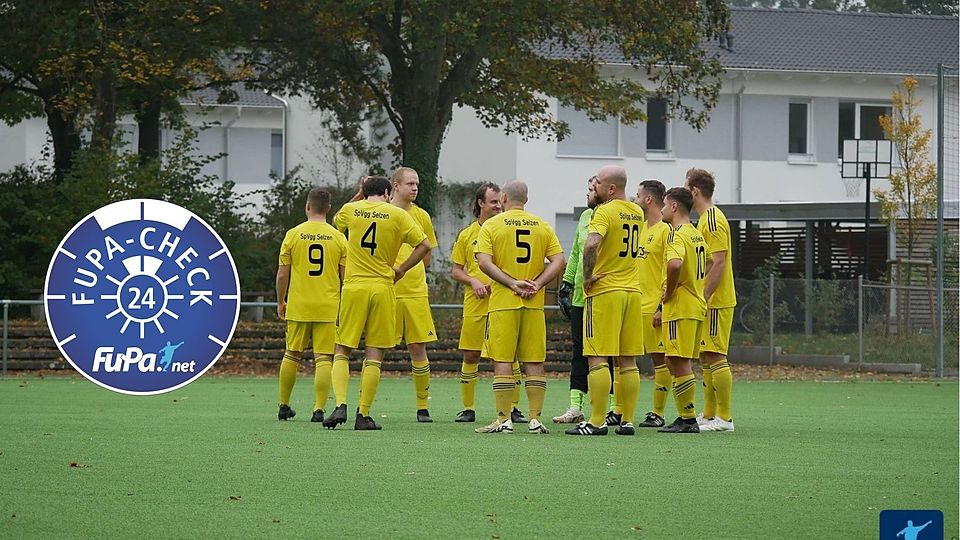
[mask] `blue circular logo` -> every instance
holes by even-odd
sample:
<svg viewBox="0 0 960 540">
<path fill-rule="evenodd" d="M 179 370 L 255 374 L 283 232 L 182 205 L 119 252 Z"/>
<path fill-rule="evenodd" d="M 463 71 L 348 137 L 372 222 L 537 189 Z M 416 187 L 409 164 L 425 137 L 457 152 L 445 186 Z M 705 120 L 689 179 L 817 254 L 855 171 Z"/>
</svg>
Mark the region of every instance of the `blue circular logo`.
<svg viewBox="0 0 960 540">
<path fill-rule="evenodd" d="M 49 265 L 43 294 L 49 329 L 63 356 L 83 375 L 100 386 L 125 394 L 148 395 L 171 391 L 192 382 L 212 366 L 224 351 L 236 328 L 240 304 L 239 278 L 233 258 L 220 237 L 208 224 L 188 210 L 171 203 L 146 198 L 113 203 L 95 211 L 75 225 L 60 244 Z"/>
</svg>

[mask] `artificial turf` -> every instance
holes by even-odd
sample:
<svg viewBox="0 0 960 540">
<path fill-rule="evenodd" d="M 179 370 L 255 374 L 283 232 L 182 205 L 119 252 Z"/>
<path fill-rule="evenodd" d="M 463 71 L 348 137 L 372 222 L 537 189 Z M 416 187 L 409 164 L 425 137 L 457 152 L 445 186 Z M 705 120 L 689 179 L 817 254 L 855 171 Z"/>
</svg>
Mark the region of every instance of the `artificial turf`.
<svg viewBox="0 0 960 540">
<path fill-rule="evenodd" d="M 735 387 L 736 433 L 669 435 L 643 430 L 634 437 L 570 437 L 548 421 L 550 435 L 527 435 L 522 425 L 511 435 L 477 435 L 472 428 L 489 419 L 492 403 L 489 378 L 478 385 L 478 424 L 454 424 L 451 419 L 460 408 L 458 379 L 434 377 L 432 384 L 434 424 L 415 423 L 412 384 L 408 377 L 384 377 L 372 415 L 385 426 L 382 432 L 354 432 L 351 428 L 358 380 L 351 381 L 350 421 L 333 432 L 310 422 L 312 380 L 303 374 L 294 393 L 295 420 L 276 421 L 276 381 L 268 378 L 204 378 L 176 392 L 147 398 L 118 395 L 78 378 L 14 378 L 0 382 L 0 538 L 98 537 L 189 538 L 235 537 L 546 538 L 566 537 L 717 538 L 876 538 L 881 509 L 942 509 L 945 517 L 945 537 L 958 537 L 958 387 L 956 383 L 908 382 L 738 382 Z M 566 381 L 550 379 L 545 416 L 557 415 L 566 407 Z M 647 411 L 651 382 L 643 381 L 640 413 Z"/>
</svg>

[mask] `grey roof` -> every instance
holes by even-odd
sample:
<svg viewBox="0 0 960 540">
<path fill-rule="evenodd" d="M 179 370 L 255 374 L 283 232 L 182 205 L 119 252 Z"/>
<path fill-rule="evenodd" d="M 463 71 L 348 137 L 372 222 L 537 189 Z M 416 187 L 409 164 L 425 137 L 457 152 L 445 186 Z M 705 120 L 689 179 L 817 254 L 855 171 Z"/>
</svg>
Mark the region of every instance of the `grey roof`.
<svg viewBox="0 0 960 540">
<path fill-rule="evenodd" d="M 703 44 L 707 57 L 717 55 L 724 67 L 728 69 L 917 75 L 936 75 L 938 63 L 956 66 L 960 57 L 960 21 L 956 17 L 892 14 L 843 12 L 803 9 L 742 8 L 732 7 L 731 11 L 732 21 L 733 51 L 721 49 L 717 40 Z M 600 60 L 607 63 L 624 63 L 624 57 L 615 46 L 603 45 L 594 50 Z M 543 54 L 557 58 L 573 58 L 578 52 L 557 47 L 544 47 Z"/>
<path fill-rule="evenodd" d="M 226 103 L 218 103 L 220 91 L 218 88 L 205 88 L 194 92 L 188 97 L 181 99 L 181 104 L 199 104 L 207 106 L 216 106 L 220 105 L 229 106 L 240 106 L 264 108 L 283 108 L 285 103 L 281 100 L 268 94 L 261 90 L 247 89 L 243 83 L 235 83 L 230 85 L 230 89 L 237 93 L 238 100 Z"/>
</svg>

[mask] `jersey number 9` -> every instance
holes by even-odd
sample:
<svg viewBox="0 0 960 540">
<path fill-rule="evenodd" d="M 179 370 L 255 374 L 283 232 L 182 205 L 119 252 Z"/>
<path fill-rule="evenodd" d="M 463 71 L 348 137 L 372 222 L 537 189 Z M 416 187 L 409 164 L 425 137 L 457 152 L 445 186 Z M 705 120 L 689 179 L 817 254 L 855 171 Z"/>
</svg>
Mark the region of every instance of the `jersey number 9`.
<svg viewBox="0 0 960 540">
<path fill-rule="evenodd" d="M 308 271 L 308 275 L 313 276 L 318 276 L 322 275 L 324 266 L 324 248 L 322 244 L 311 244 L 308 249 L 308 260 L 310 263 L 318 265 L 318 269 L 312 269 Z"/>
</svg>

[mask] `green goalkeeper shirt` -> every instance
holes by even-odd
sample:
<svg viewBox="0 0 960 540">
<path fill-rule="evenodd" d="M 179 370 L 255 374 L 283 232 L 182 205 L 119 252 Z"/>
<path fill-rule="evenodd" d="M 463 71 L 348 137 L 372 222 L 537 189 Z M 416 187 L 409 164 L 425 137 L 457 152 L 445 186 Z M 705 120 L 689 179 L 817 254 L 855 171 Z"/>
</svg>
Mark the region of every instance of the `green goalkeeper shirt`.
<svg viewBox="0 0 960 540">
<path fill-rule="evenodd" d="M 585 294 L 583 288 L 583 280 L 584 282 L 582 259 L 582 252 L 583 246 L 588 234 L 587 229 L 593 214 L 593 209 L 588 208 L 580 216 L 575 233 L 574 241 L 569 260 L 562 279 L 565 282 L 572 283 L 574 287 L 572 298 L 572 305 L 579 307 L 584 307 L 585 303 Z"/>
</svg>

